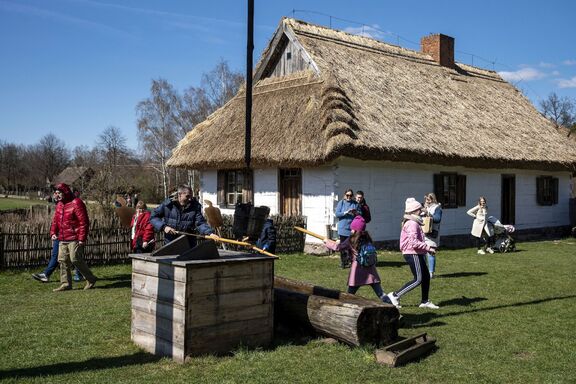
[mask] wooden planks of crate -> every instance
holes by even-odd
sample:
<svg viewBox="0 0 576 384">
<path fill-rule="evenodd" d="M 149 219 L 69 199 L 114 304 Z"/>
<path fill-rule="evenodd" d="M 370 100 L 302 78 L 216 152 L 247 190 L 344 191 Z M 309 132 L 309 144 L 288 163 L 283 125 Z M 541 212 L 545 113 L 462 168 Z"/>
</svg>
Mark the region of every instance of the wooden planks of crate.
<svg viewBox="0 0 576 384">
<path fill-rule="evenodd" d="M 178 259 L 178 255 L 153 257 L 149 254 L 131 254 L 132 261 L 132 320 L 131 335 L 133 342 L 147 351 L 158 355 L 171 357 L 181 363 L 188 357 L 206 354 L 224 354 L 230 352 L 239 345 L 250 347 L 267 346 L 273 339 L 273 282 L 275 258 L 239 252 L 218 250 L 220 257 L 200 260 Z"/>
</svg>

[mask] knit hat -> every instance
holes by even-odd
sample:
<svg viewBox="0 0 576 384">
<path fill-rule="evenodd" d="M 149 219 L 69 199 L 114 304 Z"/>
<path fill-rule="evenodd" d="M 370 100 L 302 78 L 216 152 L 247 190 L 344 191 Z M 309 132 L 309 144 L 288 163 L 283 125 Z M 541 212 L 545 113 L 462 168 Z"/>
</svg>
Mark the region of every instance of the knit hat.
<svg viewBox="0 0 576 384">
<path fill-rule="evenodd" d="M 416 198 L 410 197 L 406 199 L 405 206 L 405 213 L 410 213 L 422 208 L 422 205 L 415 199 Z"/>
<path fill-rule="evenodd" d="M 363 217 L 359 215 L 355 216 L 350 226 L 351 230 L 353 230 L 356 232 L 360 232 L 365 230 L 366 228 L 366 223 Z"/>
</svg>

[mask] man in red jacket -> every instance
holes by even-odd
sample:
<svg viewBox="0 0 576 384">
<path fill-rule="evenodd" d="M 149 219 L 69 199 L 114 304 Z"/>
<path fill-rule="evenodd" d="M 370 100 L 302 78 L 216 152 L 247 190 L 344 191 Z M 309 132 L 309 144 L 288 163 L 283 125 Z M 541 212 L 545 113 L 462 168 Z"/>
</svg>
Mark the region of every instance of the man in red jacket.
<svg viewBox="0 0 576 384">
<path fill-rule="evenodd" d="M 87 283 L 84 289 L 89 289 L 93 288 L 97 279 L 88 267 L 84 260 L 83 254 L 89 228 L 89 221 L 86 206 L 80 198 L 74 196 L 70 188 L 67 184 L 61 183 L 56 188 L 56 197 L 57 203 L 51 227 L 50 234 L 53 240 L 59 239 L 59 247 L 58 260 L 60 264 L 60 274 L 61 286 L 55 289 L 55 292 L 68 290 L 72 289 L 72 283 L 71 268 L 73 264 L 86 279 Z"/>
</svg>

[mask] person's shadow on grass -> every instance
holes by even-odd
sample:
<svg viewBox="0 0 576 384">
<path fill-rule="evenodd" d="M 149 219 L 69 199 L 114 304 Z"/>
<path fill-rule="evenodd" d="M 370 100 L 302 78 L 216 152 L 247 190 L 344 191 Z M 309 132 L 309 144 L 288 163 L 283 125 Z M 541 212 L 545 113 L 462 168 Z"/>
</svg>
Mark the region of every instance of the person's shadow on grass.
<svg viewBox="0 0 576 384">
<path fill-rule="evenodd" d="M 445 303 L 454 303 L 450 305 L 462 305 L 470 307 L 473 303 L 488 300 L 487 298 L 473 298 L 469 299 L 464 297 L 450 300 L 439 303 L 440 309 L 420 313 L 412 314 L 407 313 L 402 315 L 400 328 L 410 328 L 431 327 L 447 325 L 438 319 L 446 318 L 446 317 L 466 315 L 478 312 L 496 310 L 504 308 L 519 307 L 530 305 L 534 305 L 557 300 L 563 300 L 576 298 L 576 295 L 566 295 L 568 296 L 552 297 L 523 302 L 468 309 L 456 312 L 443 312 L 443 306 L 450 306 Z"/>
<path fill-rule="evenodd" d="M 99 279 L 96 288 L 101 289 L 127 288 L 131 288 L 131 274 L 121 274 Z M 106 284 L 106 282 L 110 281 L 113 283 Z"/>
</svg>

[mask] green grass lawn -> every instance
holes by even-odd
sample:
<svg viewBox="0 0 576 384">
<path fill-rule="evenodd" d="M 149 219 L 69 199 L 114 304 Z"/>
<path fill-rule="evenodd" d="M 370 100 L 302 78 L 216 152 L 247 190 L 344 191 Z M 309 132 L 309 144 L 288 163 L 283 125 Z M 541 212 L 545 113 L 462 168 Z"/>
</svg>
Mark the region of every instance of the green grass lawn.
<svg viewBox="0 0 576 384">
<path fill-rule="evenodd" d="M 0 197 L 0 211 L 5 210 L 17 209 L 22 208 L 28 208 L 32 205 L 46 205 L 47 203 L 46 201 L 40 200 L 19 199 L 15 198 L 8 198 Z"/>
<path fill-rule="evenodd" d="M 423 359 L 399 368 L 390 368 L 375 364 L 372 347 L 352 348 L 342 344 L 327 344 L 318 339 L 308 341 L 283 339 L 268 350 L 238 349 L 229 357 L 199 357 L 183 365 L 144 352 L 130 342 L 130 265 L 97 267 L 93 270 L 100 279 L 95 290 L 54 293 L 50 291 L 59 283 L 41 284 L 31 279 L 29 272 L 0 272 L 0 382 L 79 383 L 382 383 L 576 383 L 576 265 L 576 239 L 561 240 L 518 244 L 519 251 L 512 254 L 477 255 L 472 249 L 439 252 L 437 260 L 438 277 L 432 280 L 431 299 L 442 307 L 435 311 L 418 309 L 419 289 L 403 297 L 401 337 L 426 332 L 437 339 L 437 350 Z M 347 271 L 338 269 L 338 257 L 315 257 L 299 255 L 284 255 L 275 265 L 277 274 L 333 288 L 345 289 Z M 386 291 L 397 289 L 412 276 L 398 252 L 381 252 L 378 266 Z M 358 293 L 373 298 L 371 289 L 365 286 Z"/>
</svg>

